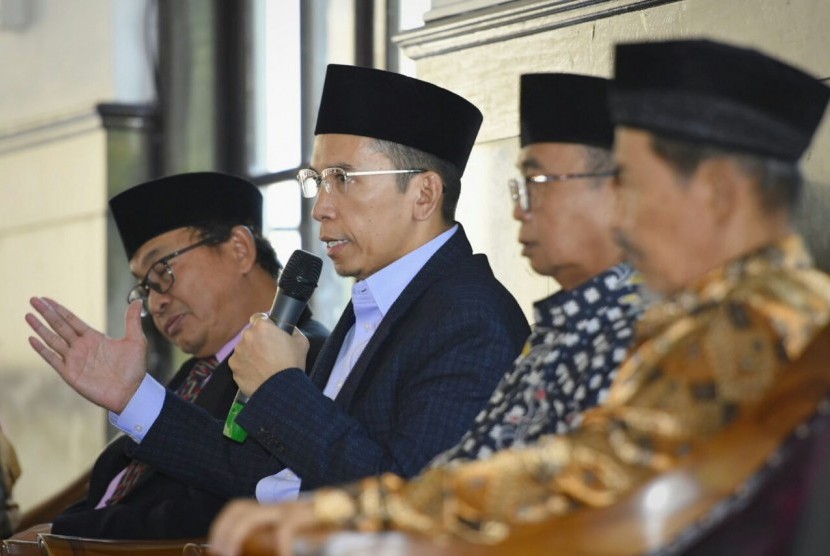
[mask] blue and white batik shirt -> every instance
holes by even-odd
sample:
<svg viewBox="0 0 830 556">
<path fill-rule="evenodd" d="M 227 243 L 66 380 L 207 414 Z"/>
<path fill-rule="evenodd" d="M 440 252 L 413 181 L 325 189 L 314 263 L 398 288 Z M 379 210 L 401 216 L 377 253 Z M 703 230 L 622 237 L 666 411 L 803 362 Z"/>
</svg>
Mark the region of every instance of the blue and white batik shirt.
<svg viewBox="0 0 830 556">
<path fill-rule="evenodd" d="M 493 452 L 534 442 L 542 435 L 567 432 L 580 422 L 582 412 L 602 402 L 634 336 L 634 325 L 645 307 L 640 292 L 640 276 L 625 264 L 620 264 L 571 290 L 562 290 L 534 304 L 535 322 L 534 328 L 512 370 L 506 374 L 492 395 L 487 407 L 477 416 L 472 427 L 456 446 L 439 455 L 430 465 L 440 465 L 454 459 L 481 459 L 489 457 Z"/>
</svg>

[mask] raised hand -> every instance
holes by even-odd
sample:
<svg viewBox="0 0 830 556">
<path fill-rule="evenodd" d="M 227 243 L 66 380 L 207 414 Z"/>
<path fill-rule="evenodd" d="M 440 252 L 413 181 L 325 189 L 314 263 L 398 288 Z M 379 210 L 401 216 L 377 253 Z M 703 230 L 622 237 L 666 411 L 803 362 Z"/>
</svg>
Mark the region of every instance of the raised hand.
<svg viewBox="0 0 830 556">
<path fill-rule="evenodd" d="M 146 339 L 141 328 L 141 303 L 136 301 L 129 306 L 126 313 L 126 333 L 123 339 L 113 339 L 92 328 L 67 309 L 55 301 L 48 298 L 30 298 L 30 304 L 40 315 L 46 324 L 29 312 L 24 318 L 39 338 L 30 336 L 29 342 L 35 351 L 74 389 L 88 400 L 115 413 L 121 412 L 137 389 L 146 374 Z"/>
</svg>

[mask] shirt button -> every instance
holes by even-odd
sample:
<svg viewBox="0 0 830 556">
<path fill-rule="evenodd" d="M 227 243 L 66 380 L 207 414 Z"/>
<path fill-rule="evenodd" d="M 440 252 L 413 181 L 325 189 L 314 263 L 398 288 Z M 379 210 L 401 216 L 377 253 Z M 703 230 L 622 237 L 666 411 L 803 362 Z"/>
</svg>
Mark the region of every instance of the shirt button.
<svg viewBox="0 0 830 556">
<path fill-rule="evenodd" d="M 338 382 L 337 386 L 338 388 L 342 388 L 342 387 L 344 383 L 344 381 L 339 381 L 341 382 Z"/>
<path fill-rule="evenodd" d="M 134 430 L 136 432 L 141 432 L 143 429 L 142 425 L 135 425 Z"/>
</svg>

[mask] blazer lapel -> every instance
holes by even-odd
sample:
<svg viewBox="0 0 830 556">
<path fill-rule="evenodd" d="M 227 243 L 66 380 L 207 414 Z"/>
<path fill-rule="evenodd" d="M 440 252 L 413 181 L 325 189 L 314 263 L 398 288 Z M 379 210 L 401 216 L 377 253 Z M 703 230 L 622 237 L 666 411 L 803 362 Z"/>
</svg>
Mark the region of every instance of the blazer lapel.
<svg viewBox="0 0 830 556">
<path fill-rule="evenodd" d="M 431 285 L 443 277 L 460 260 L 472 255 L 472 248 L 460 223 L 456 232 L 427 262 L 402 292 L 386 314 L 356 363 L 344 385 L 336 399 L 339 406 L 347 409 L 367 374 L 371 376 L 371 364 L 376 354 L 400 321 L 407 316 L 411 307 Z"/>
<path fill-rule="evenodd" d="M 322 391 L 325 387 L 342 346 L 347 333 L 354 323 L 355 319 L 352 303 L 350 301 L 344 310 L 337 324 L 323 345 L 312 369 L 309 376 L 314 384 Z"/>
</svg>

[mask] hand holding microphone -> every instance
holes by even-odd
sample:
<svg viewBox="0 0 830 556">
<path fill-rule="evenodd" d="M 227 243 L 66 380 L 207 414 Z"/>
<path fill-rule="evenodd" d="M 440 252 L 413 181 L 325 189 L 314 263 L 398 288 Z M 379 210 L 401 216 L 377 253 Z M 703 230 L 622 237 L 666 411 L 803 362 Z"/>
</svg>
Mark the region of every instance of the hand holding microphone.
<svg viewBox="0 0 830 556">
<path fill-rule="evenodd" d="M 269 317 L 282 331 L 292 334 L 308 300 L 316 287 L 322 267 L 322 262 L 320 258 L 308 252 L 297 250 L 292 254 L 280 276 L 277 293 Z M 245 440 L 247 433 L 236 422 L 236 416 L 243 409 L 249 398 L 239 390 L 225 422 L 224 432 L 225 436 L 240 442 Z M 257 364 L 261 367 L 266 364 L 261 362 L 269 359 L 268 355 L 273 349 L 274 345 L 253 345 L 243 357 L 241 345 L 231 359 L 231 365 L 235 372 L 240 364 Z M 273 365 L 258 369 L 268 375 L 273 374 L 274 368 Z M 249 339 L 250 331 L 246 331 L 243 342 Z"/>
</svg>

